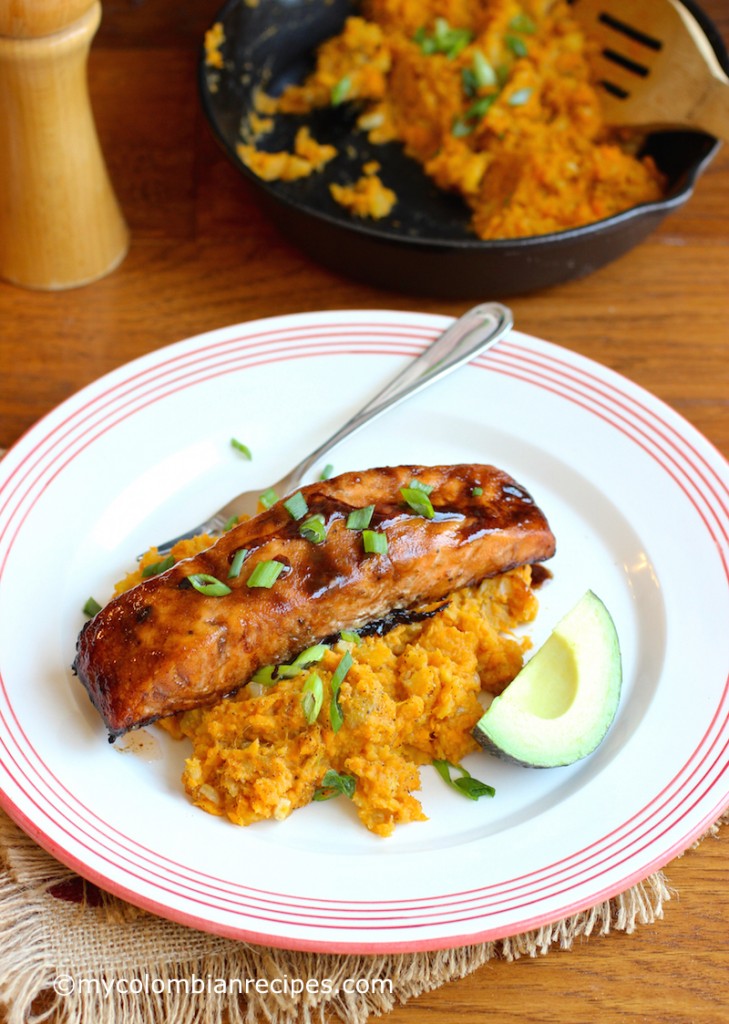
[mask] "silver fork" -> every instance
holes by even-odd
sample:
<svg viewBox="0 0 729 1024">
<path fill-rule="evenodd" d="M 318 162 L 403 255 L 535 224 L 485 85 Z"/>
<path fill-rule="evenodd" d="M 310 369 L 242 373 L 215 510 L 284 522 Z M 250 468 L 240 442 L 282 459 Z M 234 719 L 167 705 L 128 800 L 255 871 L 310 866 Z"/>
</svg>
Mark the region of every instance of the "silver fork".
<svg viewBox="0 0 729 1024">
<path fill-rule="evenodd" d="M 347 437 L 387 411 L 473 359 L 499 341 L 513 326 L 512 311 L 499 303 L 487 303 L 476 306 L 464 314 L 436 339 L 381 391 L 339 429 L 269 489 L 275 491 L 278 498 L 283 498 L 295 490 L 315 463 Z M 252 490 L 240 494 L 214 513 L 211 517 L 185 533 L 157 545 L 158 552 L 165 554 L 179 541 L 203 533 L 219 533 L 233 517 L 256 514 L 262 490 Z"/>
</svg>

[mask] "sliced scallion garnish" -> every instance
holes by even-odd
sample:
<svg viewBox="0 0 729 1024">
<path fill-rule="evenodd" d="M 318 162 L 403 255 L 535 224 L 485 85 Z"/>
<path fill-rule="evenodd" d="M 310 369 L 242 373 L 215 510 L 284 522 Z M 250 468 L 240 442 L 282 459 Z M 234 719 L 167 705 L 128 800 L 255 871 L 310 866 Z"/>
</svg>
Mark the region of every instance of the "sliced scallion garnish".
<svg viewBox="0 0 729 1024">
<path fill-rule="evenodd" d="M 304 684 L 301 691 L 301 704 L 304 715 L 308 724 L 313 724 L 317 719 L 323 703 L 323 684 L 320 676 L 316 673 L 312 673 L 308 678 Z"/>
<path fill-rule="evenodd" d="M 370 530 L 364 530 L 362 533 L 364 551 L 369 554 L 386 554 L 388 550 L 388 543 L 386 534 L 381 532 Z"/>
<path fill-rule="evenodd" d="M 432 34 L 428 34 L 424 26 L 417 29 L 413 38 L 424 54 L 429 55 L 436 53 L 443 53 L 450 59 L 454 58 L 473 40 L 473 34 L 470 30 L 463 28 L 452 28 L 447 20 L 442 17 L 437 17 L 434 22 Z"/>
<path fill-rule="evenodd" d="M 101 609 L 102 607 L 95 598 L 92 596 L 87 600 L 82 609 L 84 614 L 90 618 L 97 614 Z"/>
<path fill-rule="evenodd" d="M 340 795 L 346 795 L 350 800 L 353 796 L 356 788 L 356 781 L 355 777 L 347 774 L 342 774 L 333 769 L 329 769 L 322 778 L 321 785 L 317 787 L 313 795 L 313 800 L 318 801 L 324 801 Z"/>
<path fill-rule="evenodd" d="M 479 486 L 474 486 L 471 490 L 471 496 L 478 497 L 483 495 L 483 488 Z"/>
<path fill-rule="evenodd" d="M 238 524 L 238 515 L 233 515 L 224 524 L 222 529 L 224 533 L 229 532 L 232 528 Z"/>
<path fill-rule="evenodd" d="M 432 764 L 444 781 L 462 795 L 472 800 L 477 800 L 483 796 L 493 797 L 495 793 L 495 788 L 472 777 L 468 771 L 460 765 L 454 765 L 446 760 L 433 759 Z M 455 778 L 451 777 L 451 770 L 460 772 L 460 777 Z"/>
<path fill-rule="evenodd" d="M 418 487 L 401 487 L 400 492 L 405 501 L 412 510 L 418 514 L 428 519 L 434 518 L 435 512 L 429 496 L 425 491 Z"/>
<path fill-rule="evenodd" d="M 174 566 L 176 560 L 174 556 L 168 555 L 166 558 L 158 562 L 152 563 L 144 567 L 141 574 L 143 579 L 149 578 L 159 574 Z"/>
<path fill-rule="evenodd" d="M 309 517 L 300 524 L 299 529 L 300 535 L 305 539 L 315 543 L 322 543 L 326 538 L 326 533 L 325 520 L 322 514 L 318 513 Z"/>
<path fill-rule="evenodd" d="M 356 509 L 349 513 L 346 525 L 348 529 L 358 531 L 366 529 L 370 523 L 376 506 L 373 504 L 362 508 Z"/>
<path fill-rule="evenodd" d="M 229 570 L 228 575 L 229 579 L 237 578 L 240 574 L 242 565 L 248 553 L 248 549 L 244 548 L 240 548 L 235 551 Z"/>
<path fill-rule="evenodd" d="M 345 642 L 350 642 L 356 645 L 360 645 L 362 643 L 362 639 L 358 633 L 351 631 L 340 631 L 340 639 Z"/>
<path fill-rule="evenodd" d="M 521 12 L 514 16 L 509 23 L 509 28 L 516 32 L 527 34 L 533 34 L 537 31 L 537 27 L 534 21 L 524 12 Z"/>
<path fill-rule="evenodd" d="M 529 99 L 533 91 L 532 87 L 526 87 L 516 91 L 509 97 L 507 101 L 510 106 L 520 106 L 525 104 Z"/>
<path fill-rule="evenodd" d="M 472 133 L 474 129 L 474 124 L 468 124 L 463 118 L 459 117 L 454 120 L 451 129 L 451 134 L 456 138 L 462 138 Z"/>
<path fill-rule="evenodd" d="M 274 488 L 269 488 L 259 496 L 259 501 L 265 510 L 269 508 L 279 500 L 279 497 Z"/>
<path fill-rule="evenodd" d="M 280 561 L 274 560 L 265 560 L 257 563 L 253 569 L 247 581 L 247 587 L 258 587 L 271 588 L 285 567 Z"/>
<path fill-rule="evenodd" d="M 506 35 L 505 38 L 505 42 L 510 51 L 518 58 L 522 58 L 528 56 L 528 47 L 524 40 L 518 36 Z"/>
<path fill-rule="evenodd" d="M 250 461 L 252 458 L 252 454 L 249 447 L 237 439 L 233 437 L 230 442 L 232 447 L 239 452 Z"/>
<path fill-rule="evenodd" d="M 338 732 L 344 722 L 343 715 L 339 701 L 339 691 L 342 683 L 353 663 L 352 655 L 348 650 L 342 657 L 337 667 L 332 676 L 331 685 L 330 720 L 331 726 L 334 733 Z"/>
<path fill-rule="evenodd" d="M 283 502 L 284 506 L 294 520 L 301 520 L 308 512 L 308 505 L 301 491 L 298 491 Z"/>
<path fill-rule="evenodd" d="M 453 123 L 451 131 L 455 137 L 462 137 L 469 134 L 483 118 L 499 96 L 495 92 L 481 97 L 474 101 L 467 109 L 462 116 L 456 118 Z"/>
<path fill-rule="evenodd" d="M 329 646 L 325 644 L 317 644 L 302 651 L 290 664 L 278 666 L 277 675 L 281 678 L 292 678 L 308 667 L 322 660 L 329 649 Z"/>
<path fill-rule="evenodd" d="M 325 644 L 317 644 L 302 651 L 291 664 L 270 665 L 259 668 L 250 680 L 268 686 L 273 685 L 281 679 L 291 679 L 307 668 L 321 660 L 330 648 Z"/>
<path fill-rule="evenodd" d="M 489 94 L 478 99 L 467 109 L 465 116 L 468 120 L 476 122 L 481 120 L 486 114 L 497 98 L 496 94 Z"/>
<path fill-rule="evenodd" d="M 331 476 L 334 468 L 333 464 L 328 463 L 321 472 L 320 476 L 320 480 L 324 481 L 328 480 Z"/>
<path fill-rule="evenodd" d="M 345 75 L 331 88 L 330 97 L 330 102 L 332 106 L 337 106 L 346 101 L 349 95 L 351 88 L 351 76 Z"/>
<path fill-rule="evenodd" d="M 194 589 L 205 596 L 221 597 L 231 593 L 231 589 L 225 584 L 212 575 L 201 573 L 188 575 L 187 579 Z"/>
<path fill-rule="evenodd" d="M 475 82 L 479 88 L 484 88 L 493 86 L 497 84 L 497 76 L 495 70 L 491 64 L 480 50 L 476 49 L 473 54 L 472 67 Z"/>
<path fill-rule="evenodd" d="M 428 495 L 434 490 L 434 486 L 425 483 L 416 478 L 410 480 L 409 488 L 419 490 Z"/>
<path fill-rule="evenodd" d="M 277 673 L 277 666 L 270 665 L 260 667 L 252 676 L 249 681 L 257 683 L 264 686 L 272 686 L 276 684 L 280 678 Z"/>
</svg>

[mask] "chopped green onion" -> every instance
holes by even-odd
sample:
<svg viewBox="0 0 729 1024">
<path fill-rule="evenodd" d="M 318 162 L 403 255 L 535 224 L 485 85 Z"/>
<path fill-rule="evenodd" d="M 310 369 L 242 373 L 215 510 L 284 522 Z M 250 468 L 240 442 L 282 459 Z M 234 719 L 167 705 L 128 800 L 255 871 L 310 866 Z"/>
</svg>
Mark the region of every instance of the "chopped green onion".
<svg viewBox="0 0 729 1024">
<path fill-rule="evenodd" d="M 188 575 L 187 579 L 194 589 L 205 596 L 221 597 L 231 593 L 231 589 L 225 584 L 212 575 L 201 573 Z"/>
<path fill-rule="evenodd" d="M 301 702 L 304 715 L 308 724 L 313 724 L 317 719 L 323 703 L 323 684 L 320 676 L 316 673 L 312 673 L 303 685 L 301 692 Z"/>
<path fill-rule="evenodd" d="M 279 679 L 291 679 L 307 668 L 321 660 L 330 648 L 325 644 L 317 644 L 302 651 L 291 664 L 270 665 L 259 668 L 250 680 L 267 686 L 274 685 Z"/>
<path fill-rule="evenodd" d="M 241 453 L 246 459 L 251 460 L 252 458 L 252 454 L 248 446 L 233 437 L 230 442 L 232 447 Z"/>
<path fill-rule="evenodd" d="M 497 94 L 491 94 L 479 98 L 468 108 L 465 114 L 466 118 L 474 122 L 482 119 L 496 100 Z"/>
<path fill-rule="evenodd" d="M 232 515 L 226 522 L 223 526 L 223 532 L 229 532 L 234 526 L 238 524 L 238 516 Z"/>
<path fill-rule="evenodd" d="M 352 656 L 349 652 L 345 652 L 337 666 L 333 674 L 331 682 L 332 690 L 338 692 L 340 686 L 352 665 L 353 661 Z"/>
<path fill-rule="evenodd" d="M 434 490 L 434 486 L 426 484 L 414 477 L 410 482 L 409 487 L 412 489 L 419 490 L 423 492 L 428 496 Z"/>
<path fill-rule="evenodd" d="M 325 644 L 317 644 L 306 649 L 299 654 L 291 664 L 279 666 L 278 670 L 276 674 L 281 678 L 292 678 L 299 673 L 317 662 L 321 661 L 330 648 Z"/>
<path fill-rule="evenodd" d="M 331 476 L 334 468 L 333 464 L 328 463 L 321 472 L 320 476 L 320 480 L 324 481 L 328 480 Z"/>
<path fill-rule="evenodd" d="M 373 504 L 365 507 L 353 510 L 348 516 L 346 525 L 348 529 L 360 531 L 366 529 L 370 523 L 376 506 Z"/>
<path fill-rule="evenodd" d="M 228 574 L 229 579 L 237 578 L 240 574 L 242 565 L 248 553 L 248 549 L 244 548 L 240 548 L 235 551 Z"/>
<path fill-rule="evenodd" d="M 433 32 L 429 35 L 424 26 L 419 27 L 414 34 L 413 38 L 424 54 L 429 55 L 437 53 L 444 53 L 448 59 L 453 59 L 473 40 L 473 34 L 470 30 L 463 28 L 452 28 L 444 17 L 435 18 Z"/>
<path fill-rule="evenodd" d="M 472 133 L 475 126 L 467 123 L 463 118 L 459 117 L 452 122 L 451 134 L 456 138 L 464 137 Z"/>
<path fill-rule="evenodd" d="M 343 715 L 339 701 L 339 691 L 342 683 L 353 663 L 352 655 L 348 650 L 342 657 L 335 671 L 332 676 L 331 683 L 330 720 L 332 729 L 334 733 L 338 732 L 343 723 Z"/>
<path fill-rule="evenodd" d="M 433 35 L 437 51 L 446 54 L 448 58 L 452 59 L 465 48 L 473 38 L 473 33 L 467 29 L 459 28 L 452 28 L 445 18 L 440 17 L 435 19 Z"/>
<path fill-rule="evenodd" d="M 91 618 L 101 610 L 102 606 L 97 602 L 95 598 L 90 596 L 84 605 L 82 610 L 85 615 Z"/>
<path fill-rule="evenodd" d="M 414 512 L 428 519 L 434 518 L 435 513 L 429 495 L 419 488 L 409 487 L 402 487 L 400 492 L 405 501 Z"/>
<path fill-rule="evenodd" d="M 462 88 L 467 97 L 471 97 L 475 96 L 478 90 L 478 84 L 472 68 L 468 67 L 462 69 L 461 75 L 462 81 Z"/>
<path fill-rule="evenodd" d="M 509 23 L 509 28 L 516 32 L 527 34 L 533 34 L 537 31 L 537 27 L 534 21 L 524 12 L 519 12 Z"/>
<path fill-rule="evenodd" d="M 272 686 L 276 684 L 280 677 L 277 673 L 277 666 L 271 665 L 260 667 L 251 677 L 250 682 L 254 682 L 266 686 Z"/>
<path fill-rule="evenodd" d="M 424 26 L 420 26 L 415 32 L 412 39 L 417 43 L 421 50 L 426 55 L 430 55 L 436 52 L 436 44 L 434 39 L 428 35 Z"/>
<path fill-rule="evenodd" d="M 332 88 L 330 94 L 330 102 L 332 106 L 337 106 L 344 102 L 348 97 L 351 87 L 351 77 L 345 74 Z"/>
<path fill-rule="evenodd" d="M 301 491 L 299 491 L 283 502 L 284 506 L 294 520 L 301 520 L 308 512 L 308 505 Z"/>
<path fill-rule="evenodd" d="M 360 645 L 362 643 L 362 639 L 358 633 L 350 631 L 340 631 L 340 639 L 345 642 L 350 642 L 356 645 Z"/>
<path fill-rule="evenodd" d="M 471 496 L 478 497 L 483 495 L 483 488 L 479 486 L 474 486 L 471 490 Z"/>
<path fill-rule="evenodd" d="M 300 524 L 299 529 L 300 535 L 305 539 L 315 543 L 322 543 L 326 538 L 326 530 L 324 517 L 320 512 L 309 517 Z"/>
<path fill-rule="evenodd" d="M 141 575 L 143 579 L 149 578 L 165 571 L 170 568 L 175 564 L 176 560 L 174 556 L 168 555 L 166 558 L 158 562 L 149 564 L 143 568 Z"/>
<path fill-rule="evenodd" d="M 340 773 L 333 769 L 329 769 L 323 776 L 321 784 L 315 791 L 313 795 L 313 800 L 318 801 L 324 801 L 343 794 L 350 799 L 353 797 L 356 786 L 356 780 L 354 776 Z"/>
<path fill-rule="evenodd" d="M 264 508 L 268 509 L 279 500 L 279 496 L 273 488 L 269 488 L 260 495 L 259 501 Z"/>
<path fill-rule="evenodd" d="M 388 542 L 386 533 L 369 530 L 364 530 L 362 534 L 364 550 L 369 554 L 386 554 L 388 550 Z"/>
<path fill-rule="evenodd" d="M 452 765 L 449 761 L 434 759 L 431 763 L 446 783 L 464 796 L 472 800 L 477 800 L 483 796 L 493 797 L 495 793 L 495 788 L 472 777 L 468 771 L 460 765 Z M 460 778 L 451 778 L 451 769 L 460 772 Z"/>
<path fill-rule="evenodd" d="M 486 114 L 498 97 L 498 94 L 493 93 L 479 98 L 474 103 L 470 105 L 462 116 L 455 119 L 451 131 L 455 137 L 462 137 L 469 134 L 474 129 L 476 125 Z"/>
<path fill-rule="evenodd" d="M 448 59 L 452 60 L 466 48 L 473 39 L 473 35 L 468 29 L 454 30 L 449 39 L 449 44 L 445 52 Z"/>
<path fill-rule="evenodd" d="M 476 49 L 473 54 L 472 67 L 473 75 L 476 83 L 479 88 L 491 87 L 497 85 L 497 76 L 495 70 L 491 64 L 480 50 Z"/>
<path fill-rule="evenodd" d="M 517 106 L 524 105 L 530 97 L 533 91 L 532 87 L 527 87 L 516 91 L 509 97 L 507 102 L 511 106 Z"/>
<path fill-rule="evenodd" d="M 276 560 L 261 561 L 257 563 L 248 578 L 247 583 L 247 587 L 257 587 L 270 588 L 278 578 L 285 567 L 284 564 Z"/>
<path fill-rule="evenodd" d="M 515 57 L 520 58 L 526 57 L 528 54 L 528 48 L 524 40 L 517 36 L 507 35 L 505 38 L 505 43 Z"/>
<path fill-rule="evenodd" d="M 510 70 L 508 63 L 504 63 L 497 65 L 495 69 L 499 86 L 503 87 L 509 78 Z"/>
</svg>

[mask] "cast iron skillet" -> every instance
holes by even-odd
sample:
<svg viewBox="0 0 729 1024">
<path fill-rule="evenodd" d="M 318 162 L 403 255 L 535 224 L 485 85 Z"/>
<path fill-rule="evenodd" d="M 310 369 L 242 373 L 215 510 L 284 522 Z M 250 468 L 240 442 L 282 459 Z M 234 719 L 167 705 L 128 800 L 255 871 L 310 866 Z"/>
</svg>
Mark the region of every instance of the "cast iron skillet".
<svg viewBox="0 0 729 1024">
<path fill-rule="evenodd" d="M 276 95 L 289 83 L 300 81 L 313 64 L 312 54 L 320 42 L 338 32 L 347 16 L 357 10 L 356 0 L 266 0 L 255 5 L 239 0 L 228 0 L 216 19 L 224 27 L 223 69 L 210 68 L 201 57 L 199 76 L 202 105 L 213 132 L 240 172 L 254 184 L 269 215 L 290 239 L 326 267 L 376 286 L 433 297 L 486 299 L 529 292 L 586 275 L 623 254 L 644 239 L 670 211 L 688 201 L 696 181 L 720 147 L 715 139 L 700 132 L 661 132 L 648 137 L 646 148 L 670 182 L 666 197 L 584 227 L 516 240 L 479 241 L 469 230 L 470 213 L 460 199 L 437 190 L 416 162 L 406 157 L 397 143 L 373 146 L 354 127 L 356 112 L 345 105 L 306 116 L 316 140 L 335 144 L 341 153 L 321 172 L 295 182 L 262 182 L 236 156 L 240 127 L 251 107 L 256 88 Z M 330 181 L 350 183 L 360 176 L 362 164 L 371 158 L 380 162 L 384 179 L 400 199 L 389 218 L 370 222 L 355 219 L 334 202 L 327 187 Z M 279 117 L 274 132 L 264 137 L 267 150 L 290 149 L 301 118 Z M 712 22 L 689 0 L 683 0 L 702 25 L 725 70 L 729 71 L 727 52 Z"/>
</svg>

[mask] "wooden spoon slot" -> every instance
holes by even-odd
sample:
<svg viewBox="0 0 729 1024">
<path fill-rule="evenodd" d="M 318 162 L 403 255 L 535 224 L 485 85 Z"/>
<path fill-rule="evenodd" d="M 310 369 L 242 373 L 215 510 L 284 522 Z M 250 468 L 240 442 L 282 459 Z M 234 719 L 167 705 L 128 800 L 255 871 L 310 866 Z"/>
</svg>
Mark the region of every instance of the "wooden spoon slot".
<svg viewBox="0 0 729 1024">
<path fill-rule="evenodd" d="M 611 15 L 604 12 L 599 15 L 598 20 L 603 24 L 627 37 L 633 41 L 650 49 L 656 51 L 660 51 L 663 47 L 661 40 L 655 38 L 618 19 Z"/>
<path fill-rule="evenodd" d="M 643 78 L 647 77 L 651 70 L 644 65 L 632 60 L 619 52 L 609 49 L 603 49 L 602 52 L 603 57 L 624 69 Z"/>
</svg>

